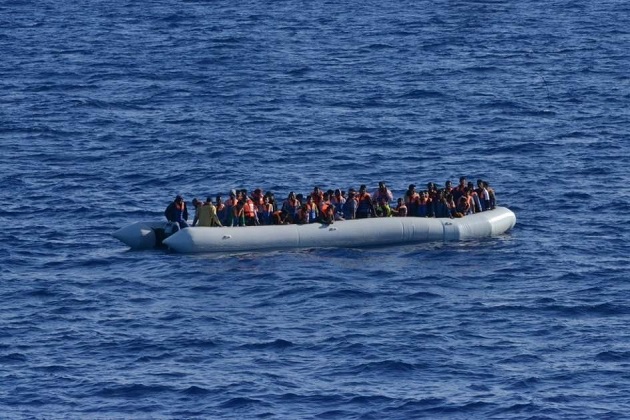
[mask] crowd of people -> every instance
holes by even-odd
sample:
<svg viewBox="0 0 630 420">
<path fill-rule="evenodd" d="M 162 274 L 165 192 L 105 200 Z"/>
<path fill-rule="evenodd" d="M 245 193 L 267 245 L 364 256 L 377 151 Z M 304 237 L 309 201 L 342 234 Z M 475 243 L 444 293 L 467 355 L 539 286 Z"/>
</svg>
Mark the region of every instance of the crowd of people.
<svg viewBox="0 0 630 420">
<path fill-rule="evenodd" d="M 456 218 L 493 209 L 496 205 L 495 193 L 486 181 L 479 179 L 476 186 L 465 177 L 461 177 L 458 185 L 453 186 L 448 179 L 441 189 L 434 182 L 429 182 L 425 190 L 417 191 L 415 185 L 410 185 L 403 196 L 394 200 L 394 196 L 384 182 L 380 182 L 377 189 L 372 193 L 368 192 L 366 185 L 361 185 L 359 189 L 350 188 L 347 192 L 339 189 L 325 191 L 316 186 L 307 195 L 290 192 L 284 200 L 278 201 L 272 192 L 263 192 L 259 187 L 249 194 L 247 189 L 231 190 L 228 198 L 224 201 L 221 195 L 206 198 L 204 202 L 195 198 L 191 201 L 195 211 L 192 226 L 245 226 L 318 223 L 331 224 L 337 221 L 377 217 L 425 217 Z M 188 208 L 182 196 L 178 195 L 165 211 L 166 218 L 177 230 L 188 227 Z"/>
</svg>

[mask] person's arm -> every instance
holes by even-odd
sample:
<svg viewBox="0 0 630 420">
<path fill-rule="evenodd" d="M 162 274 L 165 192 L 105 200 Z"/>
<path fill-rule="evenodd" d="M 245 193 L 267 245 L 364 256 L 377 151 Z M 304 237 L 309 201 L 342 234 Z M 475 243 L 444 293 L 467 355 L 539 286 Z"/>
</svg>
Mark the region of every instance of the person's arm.
<svg viewBox="0 0 630 420">
<path fill-rule="evenodd" d="M 211 212 L 211 224 L 213 221 L 215 225 L 219 227 L 220 227 L 224 226 L 221 224 L 220 218 L 219 220 L 216 210 L 216 207 L 212 206 L 210 210 Z"/>
</svg>

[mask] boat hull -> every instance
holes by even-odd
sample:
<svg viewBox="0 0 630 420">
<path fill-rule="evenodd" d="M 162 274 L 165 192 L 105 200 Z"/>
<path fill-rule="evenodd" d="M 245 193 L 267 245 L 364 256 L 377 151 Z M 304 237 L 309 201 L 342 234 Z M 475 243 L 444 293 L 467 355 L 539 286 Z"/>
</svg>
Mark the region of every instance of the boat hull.
<svg viewBox="0 0 630 420">
<path fill-rule="evenodd" d="M 164 245 L 176 252 L 185 253 L 233 252 L 307 248 L 334 247 L 360 247 L 444 241 L 459 241 L 477 239 L 503 234 L 514 226 L 516 222 L 515 214 L 507 208 L 499 207 L 493 210 L 455 219 L 406 217 L 402 218 L 376 218 L 342 221 L 329 225 L 322 224 L 237 227 L 193 227 L 181 230 L 163 240 Z M 144 246 L 151 241 L 147 238 L 144 242 L 135 242 Z M 129 245 L 133 247 L 129 242 L 123 241 Z"/>
</svg>

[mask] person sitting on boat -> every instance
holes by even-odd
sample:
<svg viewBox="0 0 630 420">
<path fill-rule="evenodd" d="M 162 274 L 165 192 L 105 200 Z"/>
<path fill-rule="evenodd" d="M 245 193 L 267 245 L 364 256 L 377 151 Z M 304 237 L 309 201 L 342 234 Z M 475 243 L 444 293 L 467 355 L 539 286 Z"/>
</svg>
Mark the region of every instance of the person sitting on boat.
<svg viewBox="0 0 630 420">
<path fill-rule="evenodd" d="M 270 201 L 270 196 L 266 195 L 263 197 L 263 201 L 262 205 L 258 206 L 258 219 L 262 225 L 272 225 L 272 215 L 274 211 L 272 203 Z"/>
<path fill-rule="evenodd" d="M 247 190 L 243 189 L 241 192 L 241 199 L 244 203 L 244 214 L 246 226 L 251 226 L 260 225 L 257 215 L 256 207 L 255 203 L 252 198 L 248 197 Z"/>
<path fill-rule="evenodd" d="M 322 202 L 319 208 L 320 212 L 319 213 L 319 219 L 320 223 L 329 225 L 334 223 L 335 217 L 335 213 L 334 206 L 328 201 L 322 201 Z"/>
<path fill-rule="evenodd" d="M 212 202 L 212 197 L 207 197 L 204 203 L 199 202 L 195 219 L 193 222 L 193 226 L 195 226 L 195 221 L 198 221 L 198 226 L 211 227 L 217 226 L 218 228 L 223 226 L 217 214 L 216 206 Z"/>
<path fill-rule="evenodd" d="M 445 182 L 445 186 L 443 190 L 444 190 L 445 194 L 451 194 L 453 189 L 451 180 L 446 180 Z"/>
<path fill-rule="evenodd" d="M 407 191 L 405 193 L 404 200 L 407 210 L 407 215 L 412 216 L 418 216 L 418 202 L 419 196 L 415 188 L 417 187 L 413 184 L 410 184 Z"/>
<path fill-rule="evenodd" d="M 308 195 L 306 199 L 306 203 L 304 204 L 308 213 L 309 219 L 309 223 L 313 223 L 317 220 L 319 213 L 319 212 L 318 208 L 313 199 L 313 195 Z"/>
<path fill-rule="evenodd" d="M 395 215 L 398 217 L 406 217 L 407 215 L 407 207 L 403 199 L 404 198 L 398 198 L 397 201 L 397 205 L 394 211 Z"/>
<path fill-rule="evenodd" d="M 222 200 L 222 196 L 217 194 L 216 199 L 216 210 L 217 216 L 219 219 L 222 225 L 227 225 L 227 221 L 226 220 L 227 216 L 226 207 Z"/>
<path fill-rule="evenodd" d="M 374 208 L 371 196 L 367 191 L 366 185 L 361 185 L 359 191 L 358 198 L 358 205 L 356 213 L 356 219 L 366 218 L 375 216 Z"/>
<path fill-rule="evenodd" d="M 236 202 L 235 206 L 232 207 L 232 217 L 231 226 L 246 226 L 245 211 L 245 201 L 241 199 Z"/>
<path fill-rule="evenodd" d="M 459 202 L 459 198 L 464 195 L 465 191 L 467 187 L 466 177 L 462 176 L 463 177 L 460 177 L 458 186 L 454 188 L 451 192 L 453 195 L 454 200 L 457 204 Z"/>
<path fill-rule="evenodd" d="M 470 213 L 471 209 L 470 208 L 469 202 L 466 196 L 465 195 L 460 197 L 458 202 L 457 203 L 455 217 L 463 217 Z"/>
<path fill-rule="evenodd" d="M 451 218 L 451 213 L 447 199 L 447 195 L 450 195 L 441 190 L 438 199 L 438 201 L 435 206 L 435 217 L 440 218 Z"/>
<path fill-rule="evenodd" d="M 496 197 L 494 189 L 492 189 L 487 181 L 484 181 L 484 186 L 488 192 L 489 196 L 489 209 L 492 210 L 496 208 Z"/>
<path fill-rule="evenodd" d="M 392 210 L 388 202 L 385 197 L 380 197 L 377 204 L 375 208 L 375 212 L 377 217 L 391 217 L 392 215 Z"/>
<path fill-rule="evenodd" d="M 350 188 L 348 192 L 348 196 L 345 202 L 342 206 L 342 211 L 344 219 L 351 220 L 356 218 L 356 213 L 358 206 L 358 200 L 356 196 L 356 192 L 354 188 Z"/>
<path fill-rule="evenodd" d="M 199 208 L 202 204 L 202 202 L 195 197 L 195 198 L 192 199 L 192 204 L 195 210 L 195 214 L 193 218 L 192 226 L 194 227 L 197 224 L 199 216 Z"/>
<path fill-rule="evenodd" d="M 383 181 L 381 181 L 378 188 L 374 193 L 372 197 L 373 201 L 373 202 L 378 204 L 379 200 L 383 199 L 386 201 L 385 202 L 389 203 L 393 201 L 393 195 L 392 193 L 387 187 Z"/>
<path fill-rule="evenodd" d="M 295 223 L 299 225 L 308 224 L 310 223 L 310 218 L 309 209 L 306 203 L 301 205 L 298 209 L 296 213 L 295 219 Z"/>
<path fill-rule="evenodd" d="M 238 201 L 237 196 L 236 190 L 232 189 L 230 192 L 229 197 L 225 202 L 225 220 L 223 221 L 224 225 L 229 226 L 233 226 L 234 210 Z"/>
<path fill-rule="evenodd" d="M 188 228 L 189 226 L 187 222 L 188 218 L 188 211 L 186 203 L 181 195 L 177 195 L 174 201 L 169 204 L 166 209 L 164 213 L 167 220 L 172 223 L 174 233 L 184 228 Z"/>
<path fill-rule="evenodd" d="M 481 211 L 486 211 L 490 209 L 490 199 L 488 190 L 485 188 L 484 181 L 478 178 L 477 183 L 477 187 L 476 192 L 479 198 L 481 206 Z"/>
<path fill-rule="evenodd" d="M 429 217 L 429 208 L 431 204 L 431 200 L 430 200 L 428 191 L 421 191 L 416 202 L 416 217 Z"/>
<path fill-rule="evenodd" d="M 295 215 L 298 209 L 301 204 L 297 199 L 295 194 L 292 190 L 288 196 L 286 200 L 284 201 L 281 209 L 283 222 L 286 223 L 293 223 L 294 221 Z"/>
<path fill-rule="evenodd" d="M 323 191 L 317 186 L 315 186 L 311 194 L 310 194 L 313 198 L 315 205 L 319 207 L 323 197 Z"/>
</svg>

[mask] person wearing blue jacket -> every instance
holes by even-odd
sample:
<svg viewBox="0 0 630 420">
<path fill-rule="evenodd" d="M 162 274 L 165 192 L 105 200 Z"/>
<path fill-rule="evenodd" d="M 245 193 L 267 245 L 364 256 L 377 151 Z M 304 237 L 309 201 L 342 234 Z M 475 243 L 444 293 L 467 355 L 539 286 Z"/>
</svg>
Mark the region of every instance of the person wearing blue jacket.
<svg viewBox="0 0 630 420">
<path fill-rule="evenodd" d="M 187 222 L 188 218 L 188 212 L 187 208 L 186 203 L 181 195 L 177 195 L 174 201 L 169 204 L 166 209 L 164 213 L 167 220 L 172 223 L 174 228 L 174 232 L 175 232 L 181 229 L 189 227 Z"/>
</svg>

